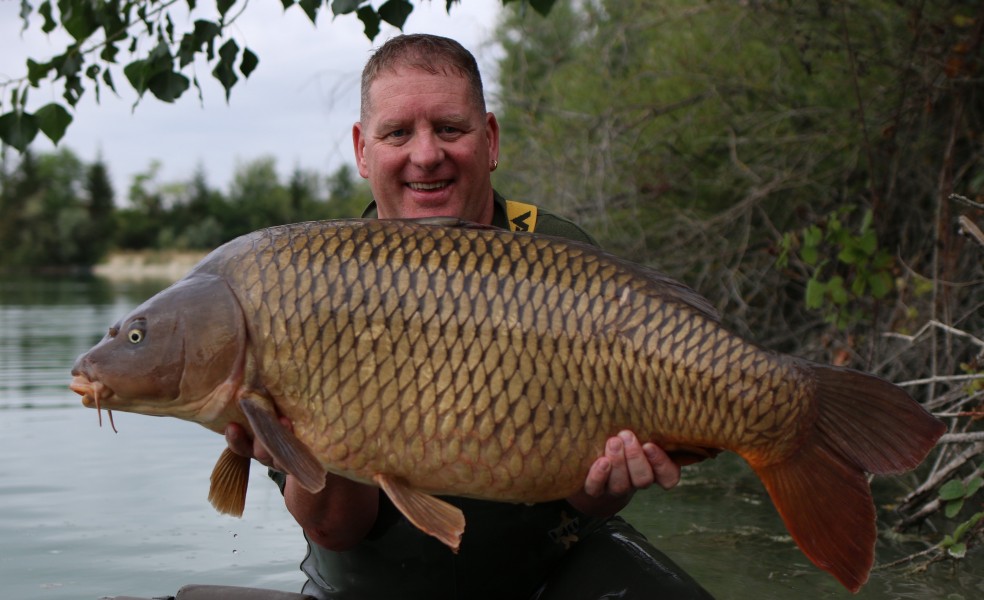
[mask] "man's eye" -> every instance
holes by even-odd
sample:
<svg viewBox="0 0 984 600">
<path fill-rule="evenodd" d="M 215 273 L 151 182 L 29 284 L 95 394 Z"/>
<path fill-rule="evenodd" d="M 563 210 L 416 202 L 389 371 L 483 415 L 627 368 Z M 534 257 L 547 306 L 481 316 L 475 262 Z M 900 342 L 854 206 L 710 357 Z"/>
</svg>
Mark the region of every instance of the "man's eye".
<svg viewBox="0 0 984 600">
<path fill-rule="evenodd" d="M 398 129 L 391 131 L 388 135 L 388 137 L 393 138 L 401 138 L 407 135 L 407 131 L 404 129 Z"/>
</svg>

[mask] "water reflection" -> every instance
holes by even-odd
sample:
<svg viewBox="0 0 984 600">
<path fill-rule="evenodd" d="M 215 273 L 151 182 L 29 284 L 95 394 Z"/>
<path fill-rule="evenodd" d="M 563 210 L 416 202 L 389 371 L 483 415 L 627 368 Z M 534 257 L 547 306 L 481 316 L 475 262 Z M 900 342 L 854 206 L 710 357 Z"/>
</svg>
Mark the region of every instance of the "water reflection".
<svg viewBox="0 0 984 600">
<path fill-rule="evenodd" d="M 92 277 L 44 277 L 0 276 L 0 408 L 61 405 L 75 400 L 64 394 L 70 378 L 69 369 L 77 356 L 99 341 L 110 325 L 135 306 L 167 285 L 165 281 L 114 284 L 104 279 Z"/>
<path fill-rule="evenodd" d="M 0 277 L 0 507 L 0 598 L 93 599 L 109 595 L 163 596 L 188 583 L 219 583 L 298 591 L 302 578 L 297 567 L 305 551 L 300 532 L 283 507 L 281 495 L 260 469 L 254 469 L 244 520 L 217 515 L 206 500 L 209 472 L 224 444 L 223 438 L 191 423 L 125 414 L 115 416 L 120 433 L 98 428 L 96 412 L 82 407 L 78 397 L 67 388 L 74 359 L 98 341 L 110 325 L 169 282 L 116 283 L 96 278 Z"/>
</svg>

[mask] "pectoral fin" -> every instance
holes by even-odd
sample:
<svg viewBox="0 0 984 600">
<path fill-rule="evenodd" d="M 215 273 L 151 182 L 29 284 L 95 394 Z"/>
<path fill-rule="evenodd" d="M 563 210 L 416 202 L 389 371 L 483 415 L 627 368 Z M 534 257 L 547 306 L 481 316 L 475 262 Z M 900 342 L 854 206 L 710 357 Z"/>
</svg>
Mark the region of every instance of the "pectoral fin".
<svg viewBox="0 0 984 600">
<path fill-rule="evenodd" d="M 246 396 L 240 399 L 239 403 L 255 435 L 267 449 L 278 465 L 297 479 L 301 486 L 315 494 L 324 488 L 326 472 L 318 460 L 304 444 L 279 421 L 275 415 L 265 407 L 266 401 L 250 396 Z"/>
<path fill-rule="evenodd" d="M 451 548 L 457 554 L 465 525 L 464 515 L 459 509 L 435 497 L 413 488 L 402 479 L 378 473 L 373 478 L 403 515 L 420 530 L 436 538 Z"/>
<path fill-rule="evenodd" d="M 208 498 L 213 507 L 221 513 L 239 517 L 243 514 L 247 490 L 251 459 L 236 454 L 227 448 L 222 453 L 217 461 L 210 477 L 210 488 Z"/>
</svg>

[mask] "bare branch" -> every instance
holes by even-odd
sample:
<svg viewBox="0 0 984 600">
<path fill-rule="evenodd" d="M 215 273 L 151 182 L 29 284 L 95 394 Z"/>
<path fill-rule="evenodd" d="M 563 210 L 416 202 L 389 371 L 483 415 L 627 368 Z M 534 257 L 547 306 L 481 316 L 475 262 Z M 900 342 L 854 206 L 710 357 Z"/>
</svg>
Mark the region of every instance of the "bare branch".
<svg viewBox="0 0 984 600">
<path fill-rule="evenodd" d="M 959 433 L 951 433 L 945 434 L 939 439 L 938 443 L 943 444 L 963 443 L 984 442 L 984 431 L 977 431 L 979 432 Z"/>
</svg>

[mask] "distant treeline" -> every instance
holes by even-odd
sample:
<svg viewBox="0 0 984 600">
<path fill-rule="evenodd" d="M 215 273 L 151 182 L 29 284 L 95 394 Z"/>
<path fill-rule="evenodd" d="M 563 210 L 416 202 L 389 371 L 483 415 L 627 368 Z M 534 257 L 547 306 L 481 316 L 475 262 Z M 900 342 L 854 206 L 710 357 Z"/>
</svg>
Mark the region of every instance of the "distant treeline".
<svg viewBox="0 0 984 600">
<path fill-rule="evenodd" d="M 101 158 L 87 164 L 68 148 L 56 152 L 36 155 L 30 152 L 4 160 L 0 175 L 0 269 L 13 270 L 32 268 L 82 268 L 98 263 L 110 250 L 177 249 L 211 249 L 241 234 L 276 224 L 306 220 L 357 216 L 371 197 L 367 186 L 350 165 L 344 165 L 328 176 L 297 168 L 285 183 L 279 179 L 273 158 L 260 158 L 239 166 L 226 192 L 210 186 L 202 167 L 186 182 L 161 182 L 158 178 L 160 163 L 152 163 L 147 171 L 135 176 L 127 193 L 128 202 L 118 204 L 106 164 Z"/>
</svg>

